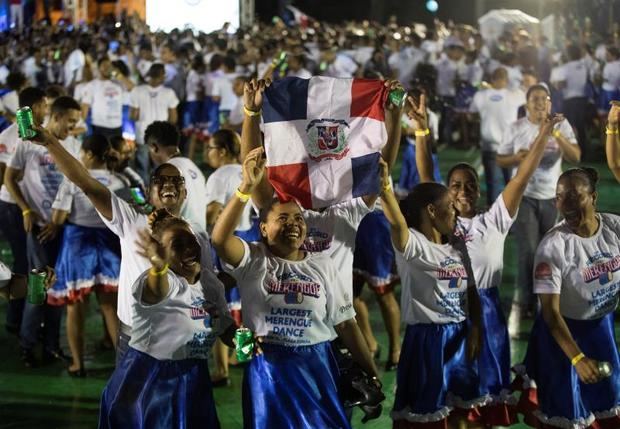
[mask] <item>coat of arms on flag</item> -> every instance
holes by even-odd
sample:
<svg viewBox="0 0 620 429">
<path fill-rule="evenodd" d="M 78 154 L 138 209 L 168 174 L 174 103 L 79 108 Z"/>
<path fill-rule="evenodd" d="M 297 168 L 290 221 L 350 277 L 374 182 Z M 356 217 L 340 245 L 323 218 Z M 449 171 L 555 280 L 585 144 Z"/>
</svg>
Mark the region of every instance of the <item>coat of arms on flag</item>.
<svg viewBox="0 0 620 429">
<path fill-rule="evenodd" d="M 357 197 L 379 192 L 378 178 L 380 151 L 387 141 L 387 132 L 384 122 L 384 105 L 388 91 L 382 81 L 376 80 L 315 77 L 304 79 L 290 77 L 275 82 L 264 92 L 263 113 L 268 178 L 281 200 L 296 200 L 305 208 L 321 208 Z"/>
</svg>

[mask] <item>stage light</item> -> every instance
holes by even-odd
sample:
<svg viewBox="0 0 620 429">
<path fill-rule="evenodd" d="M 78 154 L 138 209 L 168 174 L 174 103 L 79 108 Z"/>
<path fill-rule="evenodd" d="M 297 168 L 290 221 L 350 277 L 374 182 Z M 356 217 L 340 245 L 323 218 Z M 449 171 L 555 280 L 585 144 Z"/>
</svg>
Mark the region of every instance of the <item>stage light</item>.
<svg viewBox="0 0 620 429">
<path fill-rule="evenodd" d="M 438 11 L 439 5 L 437 1 L 435 0 L 428 0 L 426 3 L 426 8 L 429 12 L 434 13 Z"/>
</svg>

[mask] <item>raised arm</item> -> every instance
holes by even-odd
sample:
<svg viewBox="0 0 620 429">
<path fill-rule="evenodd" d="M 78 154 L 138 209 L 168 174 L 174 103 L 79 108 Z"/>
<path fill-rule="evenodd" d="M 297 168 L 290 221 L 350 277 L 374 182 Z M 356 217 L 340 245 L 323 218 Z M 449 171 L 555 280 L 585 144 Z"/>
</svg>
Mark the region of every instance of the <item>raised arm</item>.
<svg viewBox="0 0 620 429">
<path fill-rule="evenodd" d="M 608 167 L 615 176 L 616 180 L 620 182 L 620 145 L 619 130 L 620 108 L 620 101 L 612 101 L 612 105 L 608 116 L 608 120 L 606 130 L 606 154 Z"/>
<path fill-rule="evenodd" d="M 247 155 L 243 164 L 243 180 L 237 191 L 237 195 L 229 200 L 214 226 L 211 237 L 213 245 L 221 259 L 232 266 L 238 266 L 244 255 L 244 249 L 242 241 L 234 235 L 244 208 L 258 183 L 263 179 L 265 162 L 262 148 L 256 148 Z"/>
<path fill-rule="evenodd" d="M 97 211 L 108 220 L 112 220 L 112 206 L 110 190 L 90 175 L 88 171 L 79 160 L 72 156 L 50 132 L 41 127 L 34 127 L 37 133 L 33 141 L 47 147 L 48 151 L 53 158 L 58 169 L 72 182 L 82 190 L 94 206 Z"/>
<path fill-rule="evenodd" d="M 381 196 L 383 203 L 383 207 L 384 213 L 390 225 L 391 238 L 395 247 L 399 252 L 403 252 L 406 246 L 409 236 L 408 228 L 404 217 L 401 211 L 397 200 L 390 185 L 389 178 L 389 173 L 386 161 L 380 160 L 381 176 Z"/>
<path fill-rule="evenodd" d="M 138 231 L 139 236 L 136 242 L 138 254 L 151 262 L 152 266 L 149 270 L 146 283 L 146 287 L 142 289 L 142 301 L 148 304 L 153 305 L 162 301 L 169 294 L 169 287 L 168 274 L 170 259 L 170 255 L 166 248 L 153 237 L 151 235 L 147 229 Z"/>
<path fill-rule="evenodd" d="M 526 187 L 542 159 L 548 139 L 553 131 L 555 126 L 564 120 L 564 117 L 560 115 L 555 115 L 544 120 L 540 128 L 537 136 L 529 151 L 524 152 L 524 157 L 519 166 L 515 176 L 509 182 L 502 193 L 503 200 L 511 217 L 515 217 Z"/>
<path fill-rule="evenodd" d="M 554 130 L 553 134 L 561 150 L 563 159 L 571 163 L 578 163 L 581 158 L 581 152 L 580 147 L 576 144 L 571 143 L 559 130 Z"/>
<path fill-rule="evenodd" d="M 409 117 L 414 120 L 415 131 L 416 165 L 420 179 L 420 183 L 430 182 L 434 182 L 432 153 L 431 146 L 432 142 L 430 138 L 430 131 L 428 127 L 428 118 L 426 108 L 426 99 L 425 94 L 421 94 L 417 104 L 412 97 L 408 97 L 408 102 L 410 105 L 410 109 L 408 113 Z"/>
<path fill-rule="evenodd" d="M 260 126 L 261 111 L 263 102 L 263 91 L 272 83 L 268 80 L 259 80 L 253 79 L 249 82 L 245 83 L 244 88 L 243 100 L 244 104 L 244 119 L 242 125 L 240 155 L 241 159 L 245 159 L 248 154 L 253 150 L 262 146 L 262 140 Z M 259 208 L 267 206 L 273 198 L 274 191 L 265 174 L 260 182 L 255 188 L 252 193 L 252 199 L 254 204 Z"/>
</svg>

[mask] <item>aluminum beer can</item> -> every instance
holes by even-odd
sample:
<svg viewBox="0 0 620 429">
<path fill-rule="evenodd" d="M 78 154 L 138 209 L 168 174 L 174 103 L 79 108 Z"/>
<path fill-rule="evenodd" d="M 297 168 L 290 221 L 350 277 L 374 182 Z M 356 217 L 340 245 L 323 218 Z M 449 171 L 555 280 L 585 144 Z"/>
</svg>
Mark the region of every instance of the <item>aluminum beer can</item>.
<svg viewBox="0 0 620 429">
<path fill-rule="evenodd" d="M 16 120 L 18 127 L 18 134 L 21 139 L 26 140 L 31 139 L 36 136 L 36 132 L 33 129 L 34 122 L 33 113 L 30 107 L 26 106 L 17 110 L 16 115 Z"/>
<path fill-rule="evenodd" d="M 601 361 L 599 362 L 598 363 L 598 370 L 601 377 L 606 378 L 610 377 L 612 373 L 612 368 L 610 362 Z"/>
<path fill-rule="evenodd" d="M 391 103 L 398 107 L 402 107 L 405 104 L 407 96 L 407 92 L 403 89 L 396 89 L 391 91 L 390 90 L 389 96 L 388 96 Z"/>
<path fill-rule="evenodd" d="M 235 349 L 237 360 L 240 362 L 247 362 L 252 359 L 252 355 L 254 347 L 254 340 L 253 333 L 249 329 L 244 327 L 241 327 L 236 330 L 235 335 Z"/>
<path fill-rule="evenodd" d="M 46 271 L 41 271 L 34 269 L 29 273 L 28 279 L 27 298 L 28 302 L 35 305 L 40 305 L 44 304 L 46 297 L 46 290 L 45 286 L 47 275 Z"/>
</svg>

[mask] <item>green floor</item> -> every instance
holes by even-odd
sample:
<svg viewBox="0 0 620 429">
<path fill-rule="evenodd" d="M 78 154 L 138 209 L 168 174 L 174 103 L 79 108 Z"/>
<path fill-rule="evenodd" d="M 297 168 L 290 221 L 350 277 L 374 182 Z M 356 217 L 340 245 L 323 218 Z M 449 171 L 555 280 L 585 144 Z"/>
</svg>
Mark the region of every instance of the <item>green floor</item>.
<svg viewBox="0 0 620 429">
<path fill-rule="evenodd" d="M 108 377 L 113 370 L 114 354 L 110 351 L 96 351 L 96 344 L 102 336 L 102 323 L 93 299 L 87 321 L 87 367 L 90 375 L 85 379 L 73 379 L 68 376 L 62 364 L 56 362 L 34 370 L 24 369 L 20 363 L 17 339 L 0 328 L 0 428 L 20 428 L 71 429 L 96 427 L 99 397 Z M 242 428 L 241 405 L 241 370 L 234 367 L 231 371 L 232 387 L 215 389 L 215 398 L 222 429 Z M 603 176 L 600 187 L 599 206 L 601 211 L 620 212 L 619 185 L 613 181 L 605 165 L 595 164 Z M 361 415 L 356 412 L 353 426 L 357 428 L 390 428 L 389 410 L 393 402 L 395 372 L 381 375 L 386 395 L 385 409 L 382 417 L 364 425 L 360 423 Z M 502 300 L 508 307 L 512 294 L 515 270 L 514 257 L 514 239 L 508 238 L 505 254 L 506 266 L 502 291 Z M 467 161 L 479 165 L 474 151 L 443 150 L 440 154 L 442 173 L 455 162 Z M 372 325 L 384 351 L 388 348 L 379 310 L 372 295 L 366 295 L 371 313 Z M 515 341 L 513 345 L 513 361 L 518 362 L 523 356 L 526 345 L 524 341 Z M 3 324 L 6 307 L 6 302 L 0 302 L 0 324 Z M 4 250 L 0 257 L 4 259 L 10 259 L 10 254 Z M 62 345 L 67 349 L 63 331 Z M 514 428 L 525 428 L 523 424 Z"/>
</svg>

